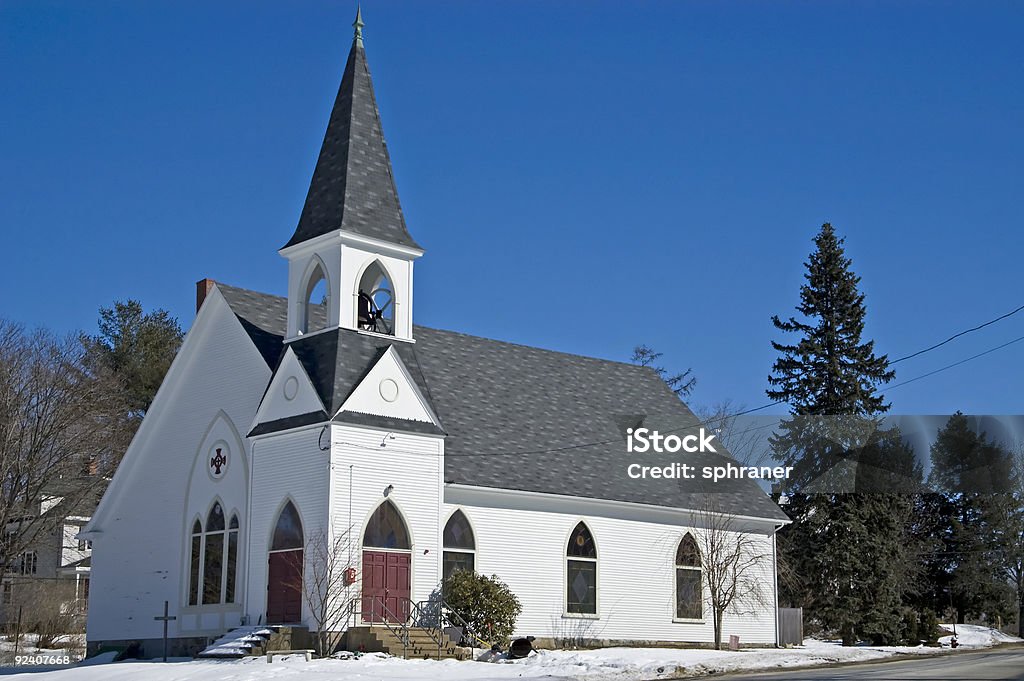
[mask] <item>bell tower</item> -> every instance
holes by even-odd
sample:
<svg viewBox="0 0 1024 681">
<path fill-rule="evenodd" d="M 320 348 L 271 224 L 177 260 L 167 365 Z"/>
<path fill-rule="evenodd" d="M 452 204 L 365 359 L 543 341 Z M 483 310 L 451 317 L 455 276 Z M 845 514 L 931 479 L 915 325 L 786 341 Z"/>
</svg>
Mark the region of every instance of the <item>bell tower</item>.
<svg viewBox="0 0 1024 681">
<path fill-rule="evenodd" d="M 357 11 L 352 45 L 296 232 L 279 252 L 289 263 L 287 340 L 328 329 L 345 328 L 412 341 L 413 262 L 424 253 L 407 230 L 394 180 L 363 44 L 361 11 Z"/>
</svg>

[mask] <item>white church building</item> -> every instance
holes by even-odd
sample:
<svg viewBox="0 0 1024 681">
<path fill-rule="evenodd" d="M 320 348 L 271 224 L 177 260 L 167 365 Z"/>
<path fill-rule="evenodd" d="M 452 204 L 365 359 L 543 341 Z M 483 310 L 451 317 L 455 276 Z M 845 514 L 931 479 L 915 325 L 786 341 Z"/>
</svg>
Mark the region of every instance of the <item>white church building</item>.
<svg viewBox="0 0 1024 681">
<path fill-rule="evenodd" d="M 458 568 L 501 578 L 523 604 L 515 632 L 551 646 L 569 640 L 582 643 L 707 644 L 713 640 L 712 614 L 700 551 L 702 492 L 697 480 L 631 479 L 625 469 L 640 456 L 626 452 L 626 428 L 664 424 L 696 428 L 694 415 L 650 368 L 556 352 L 414 325 L 414 266 L 424 251 L 407 229 L 394 182 L 357 18 L 356 32 L 298 226 L 279 252 L 288 262 L 287 296 L 254 292 L 205 279 L 198 284 L 196 318 L 124 460 L 81 537 L 93 543 L 87 634 L 90 650 L 137 641 L 148 656 L 161 651 L 164 601 L 169 602 L 171 654 L 193 653 L 235 626 L 280 623 L 316 625 L 296 583 L 308 578 L 310 541 L 347 535 L 346 561 L 355 614 L 340 627 L 360 626 L 375 617 L 389 617 L 435 595 L 444 576 Z M 765 557 L 758 572 L 763 600 L 725 615 L 724 635 L 738 635 L 744 644 L 777 642 L 774 535 L 788 519 L 754 481 L 742 480 L 716 495 L 716 513 L 727 514 Z M 692 464 L 725 462 L 725 454 L 674 455 Z"/>
</svg>

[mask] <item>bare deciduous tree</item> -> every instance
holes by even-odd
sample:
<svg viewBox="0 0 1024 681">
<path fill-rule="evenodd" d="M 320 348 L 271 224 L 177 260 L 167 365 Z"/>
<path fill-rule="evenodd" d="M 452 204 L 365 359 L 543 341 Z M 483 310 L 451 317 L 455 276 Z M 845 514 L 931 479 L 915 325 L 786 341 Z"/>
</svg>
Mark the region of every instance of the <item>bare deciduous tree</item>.
<svg viewBox="0 0 1024 681">
<path fill-rule="evenodd" d="M 102 472 L 105 462 L 116 462 L 125 445 L 121 420 L 125 412 L 120 388 L 108 373 L 88 368 L 83 347 L 78 337 L 59 338 L 46 331 L 27 332 L 17 325 L 0 319 L 0 533 L 0 579 L 12 568 L 27 571 L 17 560 L 54 530 L 66 514 L 87 506 L 94 507 L 97 497 L 97 472 Z"/>
<path fill-rule="evenodd" d="M 721 649 L 723 622 L 727 613 L 739 616 L 752 614 L 765 607 L 769 600 L 764 588 L 764 570 L 770 563 L 770 557 L 764 549 L 761 538 L 741 527 L 736 516 L 728 513 L 721 512 L 713 493 L 707 493 L 703 507 L 697 514 L 701 528 L 696 539 L 701 552 L 701 568 L 713 619 L 715 649 Z"/>
<path fill-rule="evenodd" d="M 300 589 L 303 600 L 310 612 L 317 631 L 317 654 L 323 657 L 330 655 L 339 644 L 342 630 L 351 614 L 351 604 L 359 592 L 354 584 L 346 584 L 345 571 L 351 567 L 350 536 L 348 532 L 330 532 L 321 530 L 312 534 L 306 544 L 304 554 L 305 563 L 304 576 Z"/>
<path fill-rule="evenodd" d="M 736 415 L 745 410 L 743 405 L 737 405 L 727 399 L 710 405 L 703 405 L 695 409 L 696 414 L 705 428 L 716 436 L 737 461 L 749 466 L 773 466 L 778 464 L 770 445 L 769 436 L 772 432 L 773 421 L 766 418 L 764 424 L 754 425 L 750 418 L 743 418 Z"/>
</svg>

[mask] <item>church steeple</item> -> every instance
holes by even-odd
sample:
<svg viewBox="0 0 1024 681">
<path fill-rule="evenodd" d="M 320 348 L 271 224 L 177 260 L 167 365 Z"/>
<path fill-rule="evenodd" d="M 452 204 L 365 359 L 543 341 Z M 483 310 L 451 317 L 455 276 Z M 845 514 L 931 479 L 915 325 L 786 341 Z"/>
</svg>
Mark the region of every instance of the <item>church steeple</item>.
<svg viewBox="0 0 1024 681">
<path fill-rule="evenodd" d="M 284 248 L 339 230 L 405 247 L 420 248 L 408 232 L 400 205 L 363 45 L 361 8 L 353 24 L 354 31 L 353 42 L 303 209 L 295 232 Z"/>
<path fill-rule="evenodd" d="M 352 45 L 298 225 L 289 242 L 278 252 L 289 261 L 287 342 L 309 334 L 340 328 L 412 341 L 413 264 L 424 253 L 408 232 L 398 198 L 363 45 L 361 9 L 356 12 Z"/>
</svg>

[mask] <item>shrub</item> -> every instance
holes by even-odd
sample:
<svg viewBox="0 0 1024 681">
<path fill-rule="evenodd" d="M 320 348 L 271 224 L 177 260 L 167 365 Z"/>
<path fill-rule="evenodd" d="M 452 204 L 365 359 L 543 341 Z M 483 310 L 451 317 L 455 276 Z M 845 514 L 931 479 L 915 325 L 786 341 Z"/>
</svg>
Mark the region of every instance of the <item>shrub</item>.
<svg viewBox="0 0 1024 681">
<path fill-rule="evenodd" d="M 921 641 L 920 627 L 918 619 L 918 614 L 911 608 L 904 608 L 903 638 L 908 645 L 919 645 Z"/>
<path fill-rule="evenodd" d="M 521 611 L 521 604 L 505 583 L 495 575 L 488 577 L 472 571 L 461 570 L 455 572 L 449 577 L 444 586 L 444 598 L 449 607 L 463 617 L 477 636 L 493 644 L 507 645 L 514 630 L 516 620 Z"/>
<path fill-rule="evenodd" d="M 930 610 L 926 610 L 921 617 L 921 629 L 920 634 L 927 644 L 936 645 L 938 641 L 939 636 L 943 634 L 938 625 L 938 621 L 934 612 Z"/>
</svg>

